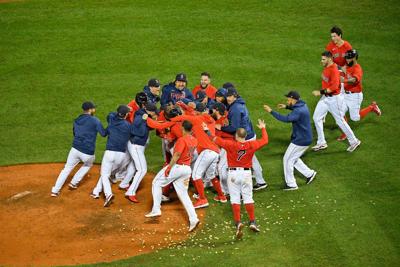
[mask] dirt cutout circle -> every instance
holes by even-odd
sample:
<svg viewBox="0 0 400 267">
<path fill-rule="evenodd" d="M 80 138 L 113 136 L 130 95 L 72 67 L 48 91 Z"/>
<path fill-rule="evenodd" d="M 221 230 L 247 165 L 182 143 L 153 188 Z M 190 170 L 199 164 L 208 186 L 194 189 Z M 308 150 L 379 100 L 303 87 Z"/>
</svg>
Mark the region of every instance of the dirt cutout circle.
<svg viewBox="0 0 400 267">
<path fill-rule="evenodd" d="M 112 205 L 107 208 L 103 208 L 104 198 L 95 200 L 89 196 L 99 177 L 99 164 L 93 167 L 77 189 L 72 191 L 68 190 L 67 182 L 63 188 L 59 197 L 50 197 L 50 190 L 64 164 L 34 164 L 0 167 L 0 223 L 3 227 L 0 236 L 0 265 L 22 266 L 27 265 L 43 266 L 84 264 L 102 262 L 110 262 L 115 260 L 128 258 L 139 254 L 151 252 L 184 240 L 189 237 L 188 228 L 188 219 L 183 207 L 176 195 L 172 194 L 172 203 L 163 203 L 162 216 L 157 219 L 148 219 L 143 216 L 150 211 L 152 203 L 151 186 L 153 175 L 146 175 L 138 192 L 138 199 L 141 203 L 133 204 L 123 197 L 125 192 L 117 189 L 117 185 L 113 185 L 114 200 Z M 201 221 L 205 213 L 203 209 L 197 212 Z"/>
</svg>

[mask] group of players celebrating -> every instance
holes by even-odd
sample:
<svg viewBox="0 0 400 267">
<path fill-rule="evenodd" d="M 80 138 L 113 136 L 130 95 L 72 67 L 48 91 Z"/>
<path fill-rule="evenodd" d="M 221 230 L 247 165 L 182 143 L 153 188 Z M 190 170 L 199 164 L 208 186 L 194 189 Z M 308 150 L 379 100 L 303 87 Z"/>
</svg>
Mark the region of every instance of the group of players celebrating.
<svg viewBox="0 0 400 267">
<path fill-rule="evenodd" d="M 84 162 L 68 185 L 70 189 L 75 189 L 93 164 L 97 132 L 102 136 L 108 136 L 105 153 L 102 160 L 100 177 L 90 196 L 97 200 L 103 191 L 105 199 L 104 207 L 109 207 L 114 197 L 111 184 L 119 180 L 119 189 L 126 190 L 125 197 L 133 203 L 140 203 L 136 192 L 147 171 L 145 152 L 149 139 L 149 131 L 155 130 L 157 136 L 162 139 L 162 150 L 165 163 L 152 182 L 153 209 L 145 216 L 149 218 L 161 216 L 161 203 L 169 200 L 170 191 L 175 190 L 189 217 L 189 231 L 193 231 L 199 223 L 195 209 L 208 207 L 209 203 L 204 191 L 205 186 L 211 185 L 217 194 L 214 200 L 225 204 L 229 195 L 236 227 L 236 237 L 241 238 L 244 225 L 241 221 L 240 210 L 242 200 L 248 214 L 250 229 L 258 233 L 259 228 L 255 221 L 253 191 L 265 189 L 267 185 L 263 177 L 261 166 L 254 153 L 269 142 L 264 121 L 258 120 L 257 127 L 261 129 L 262 137 L 257 139 L 245 102 L 232 83 L 226 82 L 218 91 L 211 83 L 210 73 L 203 72 L 199 83 L 191 92 L 187 87 L 187 76 L 183 73 L 177 74 L 174 81 L 162 87 L 158 79 L 150 79 L 142 91 L 136 94 L 135 99 L 126 105 L 121 105 L 107 116 L 108 127 L 104 129 L 100 121 L 94 115 L 96 107 L 91 101 L 82 104 L 83 113 L 74 122 L 74 140 L 65 165 L 51 191 L 51 196 L 57 197 L 69 174 L 79 162 Z M 314 151 L 326 149 L 327 145 L 323 132 L 323 121 L 329 111 L 344 134 L 337 140 L 348 140 L 350 144 L 348 151 L 353 152 L 361 143 L 355 136 L 346 121 L 344 114 L 349 109 L 351 120 L 358 120 L 370 112 L 381 113 L 375 102 L 360 112 L 362 97 L 362 70 L 357 62 L 358 54 L 346 41 L 342 40 L 342 31 L 336 26 L 330 30 L 332 39 L 322 56 L 321 62 L 324 68 L 322 76 L 322 90 L 312 92 L 317 96 L 322 95 L 313 116 L 318 136 L 317 144 L 313 147 Z M 264 109 L 279 120 L 293 123 L 293 131 L 291 143 L 284 156 L 285 190 L 296 190 L 297 185 L 293 175 L 293 168 L 298 169 L 307 179 L 307 185 L 315 178 L 316 172 L 308 167 L 299 159 L 311 143 L 312 138 L 310 117 L 307 106 L 295 90 L 286 94 L 288 105 L 281 104 L 277 107 L 291 109 L 292 113 L 286 116 L 279 114 L 265 104 Z M 196 191 L 194 204 L 188 194 L 188 188 L 191 181 Z M 253 176 L 256 181 L 253 186 Z"/>
</svg>

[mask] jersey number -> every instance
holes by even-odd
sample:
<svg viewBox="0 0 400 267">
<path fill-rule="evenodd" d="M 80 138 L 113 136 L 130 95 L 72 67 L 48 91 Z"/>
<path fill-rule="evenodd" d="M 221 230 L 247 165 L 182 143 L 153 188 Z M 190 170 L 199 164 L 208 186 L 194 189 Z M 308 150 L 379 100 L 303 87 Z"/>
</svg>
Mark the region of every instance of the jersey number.
<svg viewBox="0 0 400 267">
<path fill-rule="evenodd" d="M 246 150 L 239 150 L 238 153 L 237 161 L 240 161 L 242 157 L 246 154 Z"/>
</svg>

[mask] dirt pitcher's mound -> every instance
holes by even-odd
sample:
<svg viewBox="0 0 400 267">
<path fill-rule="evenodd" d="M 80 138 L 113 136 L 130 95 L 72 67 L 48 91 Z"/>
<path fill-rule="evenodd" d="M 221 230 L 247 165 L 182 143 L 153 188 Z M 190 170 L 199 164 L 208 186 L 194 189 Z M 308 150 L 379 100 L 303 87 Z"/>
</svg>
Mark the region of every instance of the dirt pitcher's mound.
<svg viewBox="0 0 400 267">
<path fill-rule="evenodd" d="M 113 204 L 107 208 L 103 207 L 104 199 L 92 199 L 89 195 L 99 177 L 99 166 L 95 165 L 77 189 L 71 192 L 67 187 L 68 179 L 58 198 L 50 197 L 50 190 L 64 164 L 32 164 L 0 167 L 0 224 L 3 228 L 0 232 L 0 265 L 67 265 L 102 262 L 107 262 L 130 257 L 143 253 L 154 251 L 158 249 L 183 240 L 188 237 L 188 218 L 176 195 L 172 195 L 174 201 L 170 203 L 164 203 L 162 209 L 163 215 L 156 220 L 143 217 L 151 208 L 152 202 L 151 189 L 152 175 L 147 175 L 143 180 L 137 195 L 140 203 L 134 204 L 124 198 L 124 192 L 117 189 L 116 185 L 112 186 L 115 196 Z M 197 213 L 201 219 L 204 215 L 204 210 Z"/>
</svg>

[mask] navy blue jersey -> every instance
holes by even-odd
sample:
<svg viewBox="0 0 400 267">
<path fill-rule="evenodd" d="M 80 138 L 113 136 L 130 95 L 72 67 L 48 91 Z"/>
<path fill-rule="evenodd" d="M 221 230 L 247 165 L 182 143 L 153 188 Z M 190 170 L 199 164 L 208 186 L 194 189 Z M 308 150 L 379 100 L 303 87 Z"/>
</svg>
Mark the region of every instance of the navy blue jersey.
<svg viewBox="0 0 400 267">
<path fill-rule="evenodd" d="M 107 116 L 108 126 L 106 130 L 108 134 L 108 138 L 106 146 L 106 150 L 122 152 L 126 152 L 127 144 L 130 136 L 131 126 L 128 121 L 124 119 L 119 117 L 116 112 L 112 112 Z"/>
<path fill-rule="evenodd" d="M 88 114 L 82 114 L 74 120 L 73 129 L 74 141 L 73 139 L 72 147 L 83 153 L 90 155 L 94 155 L 95 149 L 96 138 L 98 132 L 102 137 L 106 136 L 106 131 L 103 127 L 99 119 Z"/>
</svg>

